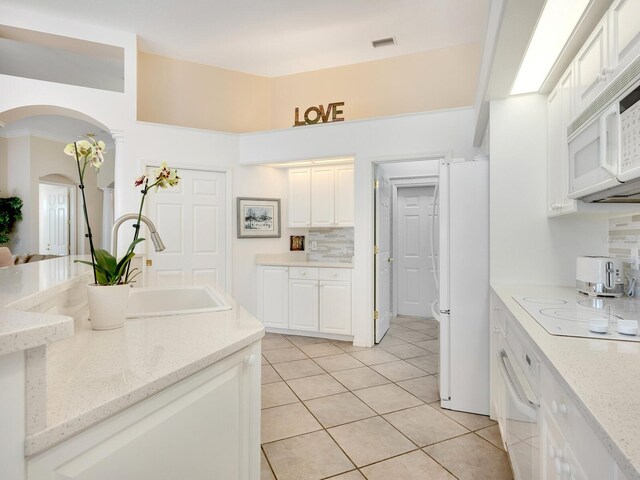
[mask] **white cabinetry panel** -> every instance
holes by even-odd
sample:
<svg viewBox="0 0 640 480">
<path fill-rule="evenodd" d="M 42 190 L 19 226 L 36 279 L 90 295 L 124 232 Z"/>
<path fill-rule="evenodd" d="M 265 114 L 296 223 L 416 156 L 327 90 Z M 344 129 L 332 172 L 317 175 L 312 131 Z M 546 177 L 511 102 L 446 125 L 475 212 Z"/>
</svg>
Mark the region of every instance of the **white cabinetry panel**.
<svg viewBox="0 0 640 480">
<path fill-rule="evenodd" d="M 263 322 L 265 326 L 276 328 L 288 328 L 288 293 L 289 289 L 288 280 L 288 268 L 279 266 L 259 266 L 258 291 L 258 319 Z"/>
<path fill-rule="evenodd" d="M 610 46 L 611 56 L 610 61 L 613 72 L 612 77 L 616 76 L 640 54 L 640 0 L 615 0 L 610 9 L 609 25 L 610 37 Z"/>
<path fill-rule="evenodd" d="M 320 281 L 320 332 L 351 335 L 351 283 L 338 281 Z"/>
<path fill-rule="evenodd" d="M 335 226 L 344 227 L 354 226 L 354 204 L 355 200 L 354 191 L 354 165 L 335 166 Z"/>
<path fill-rule="evenodd" d="M 335 223 L 334 214 L 335 199 L 334 194 L 334 167 L 315 167 L 311 169 L 311 227 L 327 227 L 334 226 Z"/>
<path fill-rule="evenodd" d="M 603 90 L 606 85 L 606 71 L 603 75 L 603 69 L 608 66 L 608 15 L 605 15 L 587 41 L 576 56 L 575 63 L 575 68 L 576 80 L 575 87 L 577 113 L 579 113 Z"/>
<path fill-rule="evenodd" d="M 310 215 L 311 209 L 311 170 L 308 168 L 289 169 L 288 225 L 293 228 L 308 227 L 312 224 Z"/>
<path fill-rule="evenodd" d="M 289 329 L 307 331 L 318 331 L 318 282 L 315 280 L 307 280 L 293 279 L 289 281 Z"/>
</svg>

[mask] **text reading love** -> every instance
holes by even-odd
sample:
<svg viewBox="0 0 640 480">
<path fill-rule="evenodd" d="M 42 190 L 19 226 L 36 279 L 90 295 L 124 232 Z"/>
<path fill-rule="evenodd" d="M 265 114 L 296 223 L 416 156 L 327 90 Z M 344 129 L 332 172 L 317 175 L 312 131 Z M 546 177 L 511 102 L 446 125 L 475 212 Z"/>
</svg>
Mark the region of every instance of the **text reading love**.
<svg viewBox="0 0 640 480">
<path fill-rule="evenodd" d="M 343 110 L 338 107 L 344 107 L 344 102 L 336 102 L 327 104 L 326 111 L 324 105 L 308 107 L 304 113 L 303 120 L 298 119 L 300 114 L 298 106 L 295 109 L 295 118 L 294 127 L 298 126 L 321 123 L 329 123 L 333 122 L 344 121 L 344 118 L 338 116 L 343 114 Z"/>
</svg>

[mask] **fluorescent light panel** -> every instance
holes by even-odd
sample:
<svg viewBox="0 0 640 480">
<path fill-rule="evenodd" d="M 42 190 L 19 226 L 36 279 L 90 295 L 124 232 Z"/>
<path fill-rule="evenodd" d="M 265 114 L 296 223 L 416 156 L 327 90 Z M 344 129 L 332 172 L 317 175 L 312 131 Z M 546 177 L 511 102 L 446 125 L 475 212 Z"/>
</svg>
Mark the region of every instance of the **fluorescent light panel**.
<svg viewBox="0 0 640 480">
<path fill-rule="evenodd" d="M 511 95 L 538 92 L 588 5 L 591 0 L 547 0 L 541 15 L 511 91 Z"/>
<path fill-rule="evenodd" d="M 350 163 L 354 162 L 352 157 L 340 157 L 338 158 L 319 159 L 313 160 L 296 161 L 288 162 L 274 163 L 263 165 L 266 166 L 280 168 L 296 167 L 318 165 L 327 164 Z"/>
</svg>

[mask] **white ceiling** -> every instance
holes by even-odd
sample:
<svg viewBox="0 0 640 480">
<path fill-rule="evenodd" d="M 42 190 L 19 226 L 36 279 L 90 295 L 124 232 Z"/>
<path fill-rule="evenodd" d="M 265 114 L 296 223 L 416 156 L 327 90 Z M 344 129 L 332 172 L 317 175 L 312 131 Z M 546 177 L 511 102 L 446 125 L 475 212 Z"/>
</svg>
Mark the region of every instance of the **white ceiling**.
<svg viewBox="0 0 640 480">
<path fill-rule="evenodd" d="M 0 128 L 0 136 L 9 137 L 28 133 L 36 136 L 40 136 L 64 143 L 70 143 L 88 133 L 95 134 L 96 138 L 103 141 L 108 144 L 113 144 L 113 139 L 108 133 L 96 126 L 82 120 L 70 117 L 55 115 L 38 115 L 24 118 L 7 124 L 4 128 Z"/>
<path fill-rule="evenodd" d="M 104 27 L 138 33 L 139 47 L 142 51 L 264 76 L 277 76 L 387 58 L 468 43 L 480 42 L 483 36 L 488 0 L 182 0 L 111 0 L 107 5 L 99 0 L 1 0 L 5 5 L 93 23 Z M 373 49 L 371 40 L 395 36 L 398 45 Z"/>
</svg>

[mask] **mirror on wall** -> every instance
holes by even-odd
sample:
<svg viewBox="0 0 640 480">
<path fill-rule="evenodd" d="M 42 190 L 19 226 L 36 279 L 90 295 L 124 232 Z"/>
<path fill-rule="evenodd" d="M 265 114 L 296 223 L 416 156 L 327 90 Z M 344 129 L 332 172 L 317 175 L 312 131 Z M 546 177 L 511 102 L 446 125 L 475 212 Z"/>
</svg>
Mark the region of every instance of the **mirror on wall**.
<svg viewBox="0 0 640 480">
<path fill-rule="evenodd" d="M 85 193 L 94 242 L 97 248 L 110 248 L 109 229 L 113 222 L 113 200 L 115 145 L 110 134 L 94 124 L 73 117 L 58 115 L 32 115 L 6 124 L 0 131 L 0 197 L 17 196 L 23 200 L 23 220 L 18 223 L 11 236 L 9 247 L 13 254 L 67 255 L 88 254 L 89 248 L 83 212 L 76 160 L 63 152 L 65 146 L 88 133 L 94 134 L 96 139 L 104 141 L 106 145 L 105 161 L 98 172 L 88 166 L 85 173 Z"/>
</svg>

